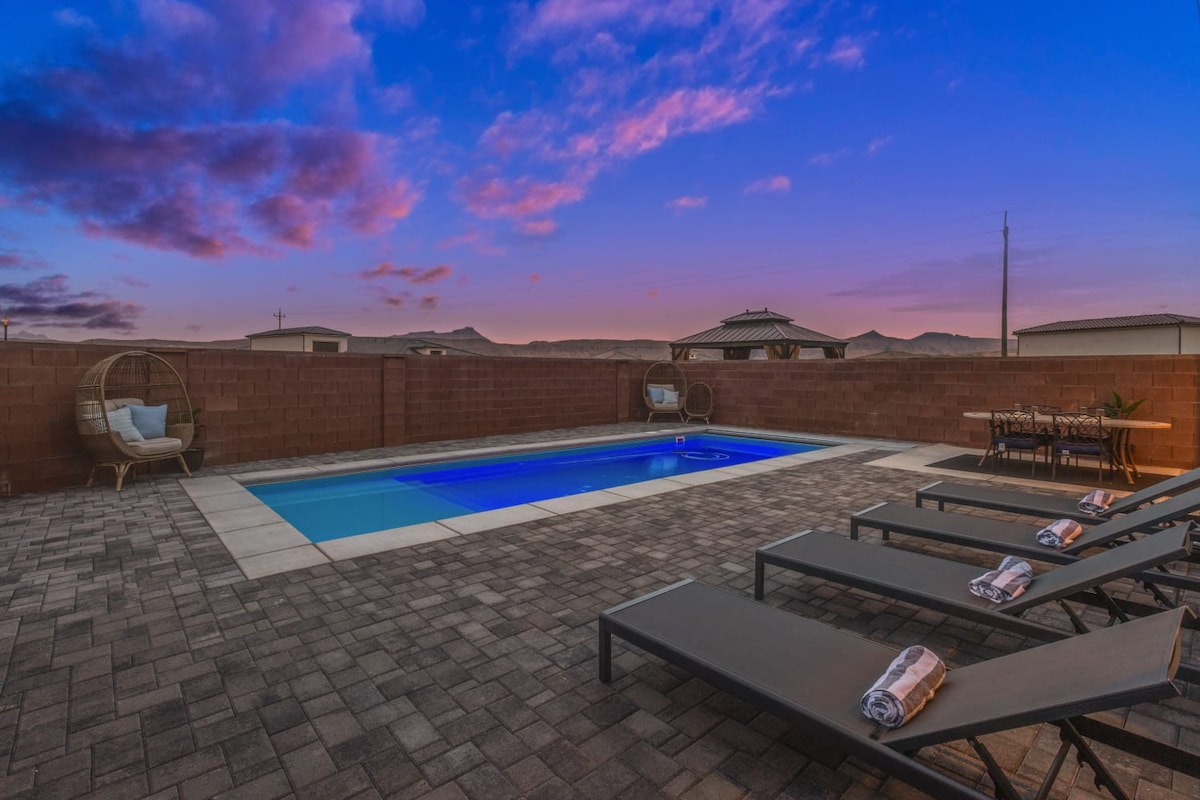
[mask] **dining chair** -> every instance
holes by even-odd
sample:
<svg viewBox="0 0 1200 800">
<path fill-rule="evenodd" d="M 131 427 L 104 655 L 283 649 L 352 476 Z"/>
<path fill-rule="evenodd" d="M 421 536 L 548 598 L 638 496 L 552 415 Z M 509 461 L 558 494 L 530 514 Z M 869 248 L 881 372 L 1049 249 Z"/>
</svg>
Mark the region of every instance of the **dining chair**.
<svg viewBox="0 0 1200 800">
<path fill-rule="evenodd" d="M 1031 477 L 1036 473 L 1037 452 L 1045 446 L 1040 438 L 1034 412 L 1029 410 L 1007 409 L 991 410 L 989 446 L 980 461 L 980 467 L 991 454 L 994 466 L 998 465 L 998 460 L 1001 456 L 1011 459 L 1012 452 L 1023 453 L 1028 451 L 1031 455 Z"/>
<path fill-rule="evenodd" d="M 1073 457 L 1076 466 L 1080 455 L 1095 457 L 1098 463 L 1098 479 L 1102 479 L 1104 466 L 1107 461 L 1111 478 L 1114 468 L 1113 443 L 1112 431 L 1104 428 L 1104 417 L 1097 414 L 1084 412 L 1061 412 L 1053 415 L 1053 441 L 1051 449 L 1052 478 L 1056 476 L 1056 469 L 1060 459 L 1069 459 Z"/>
</svg>

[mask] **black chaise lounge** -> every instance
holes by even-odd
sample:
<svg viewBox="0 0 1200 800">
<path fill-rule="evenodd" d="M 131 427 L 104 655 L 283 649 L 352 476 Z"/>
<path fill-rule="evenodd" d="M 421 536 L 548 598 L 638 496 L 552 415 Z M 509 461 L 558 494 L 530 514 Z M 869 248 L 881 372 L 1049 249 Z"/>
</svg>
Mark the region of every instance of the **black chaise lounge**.
<svg viewBox="0 0 1200 800">
<path fill-rule="evenodd" d="M 1104 588 L 1104 584 L 1188 556 L 1192 548 L 1187 523 L 1117 548 L 1055 568 L 1038 572 L 1023 595 L 999 605 L 969 593 L 967 584 L 987 570 L 978 566 L 900 549 L 855 542 L 833 533 L 805 531 L 755 550 L 755 599 L 764 597 L 766 564 L 802 573 L 1041 640 L 1059 640 L 1090 629 L 1067 600 L 1100 607 L 1114 619 L 1126 622 L 1132 617 L 1158 613 L 1159 609 L 1147 604 L 1136 604 L 1114 598 Z M 1023 618 L 1032 608 L 1044 609 L 1056 603 L 1066 615 L 1070 629 Z M 1178 671 L 1181 679 L 1200 684 L 1200 667 L 1185 663 Z"/>
<path fill-rule="evenodd" d="M 1046 722 L 1058 726 L 1062 744 L 1044 779 L 1044 798 L 1072 747 L 1116 798 L 1128 798 L 1087 740 L 1101 741 L 1161 764 L 1178 764 L 1191 771 L 1190 754 L 1083 715 L 1179 695 L 1171 680 L 1178 665 L 1182 609 L 949 671 L 939 692 L 917 716 L 895 730 L 882 729 L 859 712 L 859 699 L 894 659 L 897 650 L 830 626 L 693 581 L 684 581 L 601 612 L 599 619 L 599 679 L 607 684 L 612 678 L 612 636 L 616 636 L 792 723 L 805 738 L 850 755 L 934 797 L 950 800 L 979 800 L 987 795 L 916 759 L 918 749 L 965 738 L 979 754 L 1000 798 L 1020 798 L 1016 788 L 978 736 Z M 1084 670 L 1063 665 L 1088 665 Z"/>
<path fill-rule="evenodd" d="M 1183 519 L 1200 509 L 1200 489 L 1195 489 L 1090 527 L 1069 545 L 1061 549 L 1040 545 L 1035 538 L 1040 526 L 998 520 L 976 515 L 938 511 L 931 508 L 919 508 L 896 502 L 879 503 L 852 515 L 850 522 L 850 539 L 858 539 L 861 528 L 881 530 L 885 541 L 893 532 L 1052 563 L 1066 564 L 1076 560 L 1089 549 L 1114 545 L 1137 533 L 1158 530 L 1163 524 Z M 1158 597 L 1155 587 L 1200 590 L 1200 578 L 1161 569 L 1134 576 Z"/>
<path fill-rule="evenodd" d="M 1051 519 L 1068 518 L 1087 524 L 1095 524 L 1132 511 L 1152 502 L 1200 487 L 1200 467 L 1164 480 L 1114 501 L 1104 513 L 1091 515 L 1078 509 L 1079 496 L 1070 497 L 981 484 L 961 484 L 939 481 L 916 490 L 916 507 L 923 507 L 926 502 L 937 502 L 937 510 L 944 510 L 946 504 L 983 508 Z"/>
</svg>

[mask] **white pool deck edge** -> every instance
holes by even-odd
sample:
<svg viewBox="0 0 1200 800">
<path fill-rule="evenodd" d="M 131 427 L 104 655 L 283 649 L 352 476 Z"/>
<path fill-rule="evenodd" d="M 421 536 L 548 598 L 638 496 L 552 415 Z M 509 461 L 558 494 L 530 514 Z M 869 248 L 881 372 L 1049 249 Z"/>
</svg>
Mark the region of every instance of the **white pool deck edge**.
<svg viewBox="0 0 1200 800">
<path fill-rule="evenodd" d="M 692 427 L 666 430 L 484 448 L 469 448 L 426 454 L 246 473 L 233 476 L 211 476 L 180 480 L 180 484 L 218 536 L 247 578 L 262 577 L 418 544 L 461 536 L 724 480 L 764 473 L 880 448 L 901 452 L 914 447 L 914 443 L 790 433 L 723 426 Z M 338 539 L 315 544 L 245 488 L 249 485 L 384 469 L 413 464 L 485 457 L 526 451 L 564 448 L 675 435 L 692 435 L 707 433 L 766 437 L 822 445 L 822 449 L 704 471 L 621 486 Z"/>
</svg>

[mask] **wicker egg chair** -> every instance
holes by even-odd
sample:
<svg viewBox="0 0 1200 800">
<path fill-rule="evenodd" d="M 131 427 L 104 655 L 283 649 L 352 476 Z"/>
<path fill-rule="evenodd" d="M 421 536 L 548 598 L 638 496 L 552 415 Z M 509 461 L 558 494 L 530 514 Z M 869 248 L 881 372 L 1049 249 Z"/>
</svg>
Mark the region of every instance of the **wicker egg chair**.
<svg viewBox="0 0 1200 800">
<path fill-rule="evenodd" d="M 147 352 L 128 351 L 105 358 L 89 369 L 77 386 L 75 415 L 78 433 L 95 460 L 86 485 L 92 485 L 98 467 L 112 467 L 116 474 L 116 489 L 120 492 L 125 478 L 137 464 L 170 459 L 177 460 L 184 473 L 191 476 L 181 453 L 191 445 L 194 432 L 191 403 L 185 387 L 177 371 L 164 359 Z M 126 405 L 157 406 L 166 404 L 165 436 L 129 442 L 110 425 L 109 414 Z"/>
<path fill-rule="evenodd" d="M 714 402 L 713 391 L 708 384 L 697 382 L 689 386 L 686 393 L 684 410 L 687 423 L 696 420 L 702 420 L 705 424 L 710 424 L 710 418 L 714 410 Z"/>
<path fill-rule="evenodd" d="M 677 415 L 681 421 L 685 421 L 684 406 L 687 390 L 686 378 L 681 368 L 673 362 L 656 362 L 645 373 L 643 385 L 643 397 L 649 411 L 647 421 L 651 422 L 656 414 Z"/>
</svg>

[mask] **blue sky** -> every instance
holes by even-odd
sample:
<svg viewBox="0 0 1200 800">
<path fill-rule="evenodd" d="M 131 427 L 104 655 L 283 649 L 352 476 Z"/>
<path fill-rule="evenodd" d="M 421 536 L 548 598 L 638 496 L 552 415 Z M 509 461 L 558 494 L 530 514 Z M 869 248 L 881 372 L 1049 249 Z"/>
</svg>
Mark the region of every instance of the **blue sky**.
<svg viewBox="0 0 1200 800">
<path fill-rule="evenodd" d="M 905 338 L 930 330 L 998 336 L 1003 211 L 1011 229 L 1009 330 L 1064 319 L 1162 312 L 1200 315 L 1200 17 L 1195 3 L 802 3 L 779 0 L 548 0 L 522 3 L 421 2 L 414 0 L 94 0 L 74 3 L 7 3 L 0 47 L 0 306 L 17 330 L 73 340 L 98 336 L 229 339 L 273 327 L 277 307 L 288 325 L 323 325 L 366 336 L 472 325 L 496 341 L 598 337 L 680 338 L 748 308 L 769 307 L 823 333 L 847 337 L 872 329 Z"/>
</svg>

